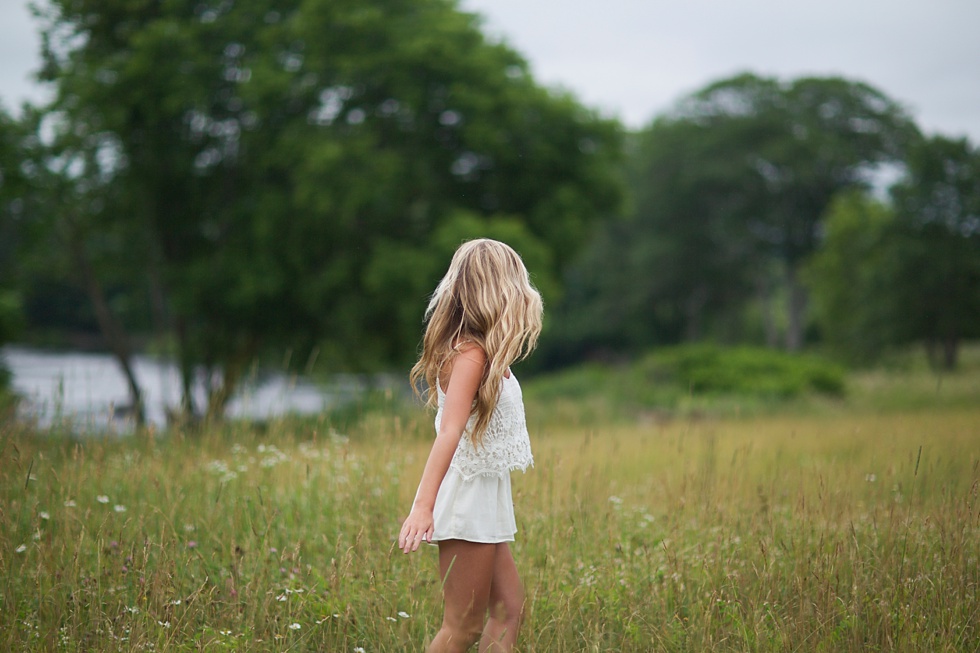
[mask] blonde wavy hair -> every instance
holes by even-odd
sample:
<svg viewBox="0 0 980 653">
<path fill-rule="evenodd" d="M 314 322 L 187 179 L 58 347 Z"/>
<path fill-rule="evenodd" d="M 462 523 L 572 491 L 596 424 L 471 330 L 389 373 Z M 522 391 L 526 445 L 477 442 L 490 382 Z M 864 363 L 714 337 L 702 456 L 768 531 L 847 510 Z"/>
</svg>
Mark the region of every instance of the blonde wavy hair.
<svg viewBox="0 0 980 653">
<path fill-rule="evenodd" d="M 448 270 L 431 297 L 425 315 L 427 323 L 420 358 L 409 373 L 412 385 L 428 406 L 435 408 L 438 403 L 437 393 L 438 375 L 448 361 L 459 353 L 459 343 L 469 342 L 479 345 L 486 354 L 487 361 L 471 414 L 477 417 L 470 435 L 476 445 L 481 443 L 498 400 L 504 375 L 510 365 L 527 357 L 535 347 L 541 330 L 543 307 L 540 295 L 531 283 L 528 272 L 520 256 L 506 244 L 491 239 L 478 239 L 463 243 L 454 255 Z M 424 396 L 420 390 L 420 382 L 424 379 Z"/>
</svg>

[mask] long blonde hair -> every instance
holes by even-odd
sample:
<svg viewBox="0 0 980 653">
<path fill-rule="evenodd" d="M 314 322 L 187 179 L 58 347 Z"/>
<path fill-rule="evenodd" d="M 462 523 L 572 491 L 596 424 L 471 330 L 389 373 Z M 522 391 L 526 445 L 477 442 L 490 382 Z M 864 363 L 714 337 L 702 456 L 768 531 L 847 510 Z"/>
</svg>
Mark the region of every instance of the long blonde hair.
<svg viewBox="0 0 980 653">
<path fill-rule="evenodd" d="M 437 406 L 438 375 L 447 361 L 460 352 L 453 346 L 468 341 L 480 346 L 486 354 L 487 360 L 472 412 L 477 418 L 470 434 L 475 444 L 480 444 L 498 400 L 504 375 L 510 365 L 528 356 L 535 347 L 541 330 L 543 307 L 540 295 L 531 283 L 522 259 L 510 246 L 488 238 L 464 242 L 456 251 L 447 272 L 432 295 L 425 314 L 427 323 L 420 358 L 409 373 L 413 388 L 419 393 L 419 381 L 425 380 L 424 400 L 429 407 Z"/>
</svg>

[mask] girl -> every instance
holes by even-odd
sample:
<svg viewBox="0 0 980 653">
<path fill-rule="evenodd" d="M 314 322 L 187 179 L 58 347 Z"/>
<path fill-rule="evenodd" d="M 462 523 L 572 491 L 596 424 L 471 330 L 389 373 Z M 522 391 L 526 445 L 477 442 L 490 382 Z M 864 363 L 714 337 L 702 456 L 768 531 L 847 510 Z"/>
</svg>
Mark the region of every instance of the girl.
<svg viewBox="0 0 980 653">
<path fill-rule="evenodd" d="M 532 352 L 541 329 L 542 302 L 519 255 L 506 244 L 482 238 L 464 243 L 455 253 L 447 273 L 434 292 L 426 312 L 427 325 L 420 358 L 410 373 L 415 389 L 424 378 L 426 404 L 438 409 L 435 420 L 436 434 L 411 511 L 399 534 L 399 547 L 406 553 L 417 550 L 421 542 L 437 542 L 444 597 L 444 623 L 426 650 L 430 652 L 465 651 L 480 639 L 480 651 L 512 651 L 523 612 L 524 593 L 509 546 L 516 532 L 509 471 L 533 465 L 520 386 L 508 367 Z"/>
</svg>

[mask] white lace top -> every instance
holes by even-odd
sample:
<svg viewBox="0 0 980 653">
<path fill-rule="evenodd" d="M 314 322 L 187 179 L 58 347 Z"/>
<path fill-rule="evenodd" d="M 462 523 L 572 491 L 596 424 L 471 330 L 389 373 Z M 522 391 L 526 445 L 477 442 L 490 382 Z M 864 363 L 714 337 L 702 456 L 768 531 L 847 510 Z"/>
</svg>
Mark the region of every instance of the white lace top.
<svg viewBox="0 0 980 653">
<path fill-rule="evenodd" d="M 449 467 L 468 480 L 478 475 L 502 475 L 516 469 L 525 470 L 534 463 L 527 429 L 521 387 L 512 372 L 509 377 L 503 377 L 499 400 L 492 414 L 481 445 L 475 446 L 471 438 L 471 430 L 476 417 L 471 415 Z M 438 434 L 442 419 L 445 396 L 440 384 L 437 390 L 438 410 L 435 419 L 435 427 Z"/>
</svg>

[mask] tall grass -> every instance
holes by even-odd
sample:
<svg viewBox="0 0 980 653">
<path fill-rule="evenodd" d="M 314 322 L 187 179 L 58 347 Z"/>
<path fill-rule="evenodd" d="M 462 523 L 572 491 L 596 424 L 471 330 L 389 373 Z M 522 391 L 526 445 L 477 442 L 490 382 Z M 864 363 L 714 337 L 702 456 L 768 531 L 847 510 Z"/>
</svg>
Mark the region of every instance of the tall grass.
<svg viewBox="0 0 980 653">
<path fill-rule="evenodd" d="M 536 469 L 513 476 L 519 531 L 513 548 L 527 591 L 526 618 L 519 646 L 524 651 L 980 651 L 980 406 L 947 406 L 940 410 L 876 410 L 716 419 L 653 419 L 582 425 L 531 420 Z M 435 547 L 407 557 L 392 546 L 402 517 L 409 506 L 431 439 L 431 415 L 374 412 L 341 434 L 325 423 L 274 422 L 261 430 L 234 423 L 193 437 L 182 434 L 80 441 L 3 427 L 0 457 L 0 651 L 61 651 L 420 651 L 442 617 Z"/>
</svg>

